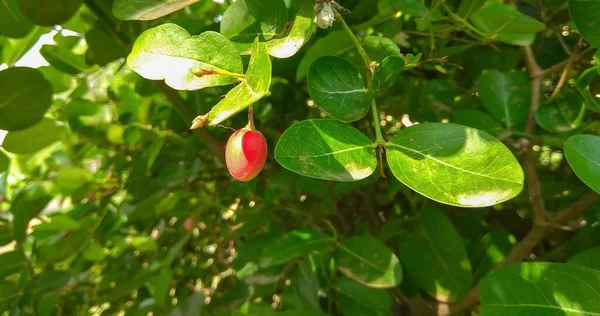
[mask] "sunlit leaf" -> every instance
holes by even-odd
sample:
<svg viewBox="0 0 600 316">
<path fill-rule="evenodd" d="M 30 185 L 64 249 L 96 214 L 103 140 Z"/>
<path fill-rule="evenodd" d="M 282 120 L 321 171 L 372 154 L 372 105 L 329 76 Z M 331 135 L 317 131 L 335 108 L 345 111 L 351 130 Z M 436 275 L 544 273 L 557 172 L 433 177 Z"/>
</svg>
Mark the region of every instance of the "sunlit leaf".
<svg viewBox="0 0 600 316">
<path fill-rule="evenodd" d="M 143 21 L 156 19 L 182 9 L 199 1 L 200 0 L 138 0 L 134 1 L 128 0 L 115 0 L 113 6 L 112 12 L 119 20 L 143 20 Z"/>
<path fill-rule="evenodd" d="M 600 136 L 588 135 L 576 135 L 567 140 L 564 145 L 564 153 L 569 164 L 580 179 L 586 184 L 600 194 Z"/>
</svg>

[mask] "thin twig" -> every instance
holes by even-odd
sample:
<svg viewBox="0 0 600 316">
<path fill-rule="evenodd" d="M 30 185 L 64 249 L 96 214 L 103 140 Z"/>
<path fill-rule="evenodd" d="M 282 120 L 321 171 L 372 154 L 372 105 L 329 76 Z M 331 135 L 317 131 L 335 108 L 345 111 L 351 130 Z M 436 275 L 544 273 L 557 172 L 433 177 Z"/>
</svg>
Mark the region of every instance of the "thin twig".
<svg viewBox="0 0 600 316">
<path fill-rule="evenodd" d="M 567 81 L 569 76 L 569 72 L 572 65 L 576 57 L 577 52 L 578 52 L 582 42 L 582 38 L 575 46 L 572 53 L 568 59 L 560 78 L 551 96 L 553 98 L 557 96 L 560 92 L 562 88 Z"/>
</svg>

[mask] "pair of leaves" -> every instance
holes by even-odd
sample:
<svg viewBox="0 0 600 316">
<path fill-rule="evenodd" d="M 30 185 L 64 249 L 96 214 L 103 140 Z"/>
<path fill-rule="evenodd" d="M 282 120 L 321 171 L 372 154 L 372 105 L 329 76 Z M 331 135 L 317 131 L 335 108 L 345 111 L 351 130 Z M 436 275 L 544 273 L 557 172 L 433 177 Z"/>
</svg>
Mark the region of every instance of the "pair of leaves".
<svg viewBox="0 0 600 316">
<path fill-rule="evenodd" d="M 401 131 L 387 143 L 387 157 L 389 166 L 396 178 L 414 190 L 438 202 L 459 206 L 476 207 L 492 205 L 508 200 L 518 194 L 523 189 L 523 172 L 517 160 L 501 142 L 485 132 L 455 124 L 428 123 L 416 125 Z M 356 181 L 370 176 L 377 167 L 375 145 L 361 132 L 350 126 L 332 119 L 320 119 L 303 121 L 292 126 L 284 132 L 275 148 L 275 158 L 283 167 L 302 175 L 326 180 L 343 181 Z"/>
<path fill-rule="evenodd" d="M 319 108 L 330 117 L 345 122 L 353 122 L 361 119 L 368 113 L 371 100 L 379 88 L 404 69 L 404 59 L 398 55 L 392 55 L 384 59 L 379 65 L 374 73 L 372 86 L 368 90 L 360 73 L 351 63 L 342 58 L 333 56 L 327 56 L 319 58 L 310 66 L 307 79 L 308 83 L 308 89 L 312 99 Z"/>
</svg>

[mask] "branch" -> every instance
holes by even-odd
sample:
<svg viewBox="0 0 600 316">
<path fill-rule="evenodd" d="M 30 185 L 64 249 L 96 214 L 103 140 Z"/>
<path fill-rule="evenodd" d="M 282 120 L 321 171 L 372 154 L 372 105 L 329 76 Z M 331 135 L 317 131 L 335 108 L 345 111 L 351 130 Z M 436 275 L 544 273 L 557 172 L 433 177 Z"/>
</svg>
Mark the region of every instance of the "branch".
<svg viewBox="0 0 600 316">
<path fill-rule="evenodd" d="M 574 218 L 580 215 L 594 205 L 600 200 L 598 193 L 592 192 L 581 197 L 580 199 L 561 211 L 550 221 L 549 225 L 539 225 L 535 224 L 531 231 L 516 245 L 505 259 L 494 268 L 497 268 L 509 264 L 519 263 L 532 253 L 535 248 L 549 235 L 555 231 L 557 227 Z M 462 300 L 450 306 L 451 313 L 455 313 L 466 310 L 478 303 L 478 286 L 475 286 Z"/>
<path fill-rule="evenodd" d="M 194 115 L 188 107 L 185 100 L 180 96 L 178 92 L 169 87 L 163 82 L 155 82 L 158 87 L 165 95 L 177 108 L 183 115 L 185 119 L 189 122 L 193 121 Z M 194 132 L 206 145 L 209 149 L 219 161 L 225 165 L 224 145 L 218 141 L 210 134 L 206 130 L 202 129 L 195 129 Z"/>
<path fill-rule="evenodd" d="M 567 81 L 569 76 L 569 71 L 573 63 L 576 58 L 576 55 L 579 50 L 582 39 L 580 39 L 578 43 L 575 46 L 572 53 L 568 59 L 560 78 L 551 96 L 553 98 L 557 96 L 560 92 L 562 88 Z"/>
</svg>

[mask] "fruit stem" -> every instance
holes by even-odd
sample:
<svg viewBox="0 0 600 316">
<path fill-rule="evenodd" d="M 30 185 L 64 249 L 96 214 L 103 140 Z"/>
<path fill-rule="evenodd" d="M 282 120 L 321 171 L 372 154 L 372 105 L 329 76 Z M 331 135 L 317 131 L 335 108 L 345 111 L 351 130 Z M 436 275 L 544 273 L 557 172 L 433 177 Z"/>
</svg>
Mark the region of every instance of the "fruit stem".
<svg viewBox="0 0 600 316">
<path fill-rule="evenodd" d="M 342 27 L 350 37 L 357 49 L 360 56 L 367 67 L 371 65 L 372 61 L 359 41 L 353 32 L 350 28 L 345 21 L 343 17 L 337 9 L 334 9 L 334 13 L 337 21 L 339 21 Z"/>
<path fill-rule="evenodd" d="M 246 127 L 246 128 L 254 131 L 255 129 L 253 114 L 253 107 L 251 104 L 248 109 L 248 124 Z"/>
</svg>

